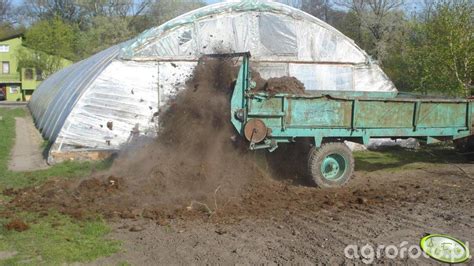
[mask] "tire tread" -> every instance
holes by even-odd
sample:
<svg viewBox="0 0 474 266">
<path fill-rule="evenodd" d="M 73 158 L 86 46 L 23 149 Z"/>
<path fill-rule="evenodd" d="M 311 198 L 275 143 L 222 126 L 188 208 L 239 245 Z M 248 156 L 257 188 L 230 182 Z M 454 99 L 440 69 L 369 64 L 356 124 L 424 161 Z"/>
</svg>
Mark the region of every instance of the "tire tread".
<svg viewBox="0 0 474 266">
<path fill-rule="evenodd" d="M 317 186 L 321 188 L 327 188 L 342 187 L 349 181 L 353 174 L 355 164 L 352 152 L 344 143 L 340 142 L 330 142 L 322 145 L 320 148 L 312 147 L 309 153 L 308 160 L 308 172 L 310 177 L 315 184 Z M 349 160 L 348 172 L 346 173 L 346 177 L 341 180 L 341 182 L 332 182 L 325 180 L 322 176 L 319 171 L 321 159 L 326 156 L 328 152 L 333 150 L 340 150 L 347 154 Z"/>
</svg>

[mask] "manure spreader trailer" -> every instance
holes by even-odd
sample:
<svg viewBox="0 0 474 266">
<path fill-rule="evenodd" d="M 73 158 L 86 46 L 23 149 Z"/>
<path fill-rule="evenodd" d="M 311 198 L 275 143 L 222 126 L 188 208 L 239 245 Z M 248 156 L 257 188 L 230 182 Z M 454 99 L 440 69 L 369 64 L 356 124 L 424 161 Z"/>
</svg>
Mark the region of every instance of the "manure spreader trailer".
<svg viewBox="0 0 474 266">
<path fill-rule="evenodd" d="M 300 94 L 278 93 L 277 94 L 253 90 L 256 84 L 252 80 L 249 62 L 250 53 L 237 53 L 222 56 L 242 57 L 242 62 L 231 99 L 231 122 L 240 135 L 248 141 L 250 150 L 267 149 L 271 152 L 278 148 L 279 143 L 291 143 L 310 138 L 312 143 L 309 150 L 307 166 L 309 175 L 317 186 L 324 188 L 343 186 L 350 178 L 354 170 L 354 159 L 351 150 L 343 143 L 347 140 L 367 145 L 371 138 L 414 138 L 431 143 L 438 141 L 467 139 L 471 135 L 472 123 L 472 101 L 465 99 L 446 99 L 403 97 L 395 92 L 392 96 L 378 92 L 322 91 L 307 92 Z"/>
</svg>

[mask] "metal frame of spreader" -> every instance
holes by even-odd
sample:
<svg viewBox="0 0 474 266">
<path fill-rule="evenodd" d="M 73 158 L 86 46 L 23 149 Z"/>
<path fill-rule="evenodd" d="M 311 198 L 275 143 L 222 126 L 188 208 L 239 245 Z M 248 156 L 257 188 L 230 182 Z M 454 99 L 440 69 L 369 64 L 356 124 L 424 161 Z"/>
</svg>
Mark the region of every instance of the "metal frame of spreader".
<svg viewBox="0 0 474 266">
<path fill-rule="evenodd" d="M 299 138 L 314 138 L 314 144 L 317 148 L 326 140 L 347 140 L 367 145 L 371 138 L 406 138 L 413 137 L 430 143 L 440 140 L 452 140 L 470 136 L 472 127 L 472 104 L 470 100 L 462 99 L 429 99 L 385 97 L 380 97 L 381 93 L 373 92 L 365 92 L 362 97 L 356 97 L 357 93 L 336 91 L 332 92 L 317 92 L 299 95 L 283 94 L 269 95 L 268 93 L 252 91 L 256 84 L 251 80 L 250 53 L 223 54 L 217 57 L 242 57 L 242 62 L 238 75 L 231 100 L 231 121 L 236 130 L 250 142 L 250 149 L 268 149 L 272 151 L 276 149 L 279 143 L 287 143 L 294 142 Z M 251 138 L 257 133 L 261 135 L 263 130 L 265 137 L 257 141 Z M 259 123 L 253 123 L 253 128 L 245 128 L 254 120 L 259 120 Z M 246 135 L 246 130 L 254 133 Z M 265 127 L 261 128 L 262 123 Z"/>
</svg>

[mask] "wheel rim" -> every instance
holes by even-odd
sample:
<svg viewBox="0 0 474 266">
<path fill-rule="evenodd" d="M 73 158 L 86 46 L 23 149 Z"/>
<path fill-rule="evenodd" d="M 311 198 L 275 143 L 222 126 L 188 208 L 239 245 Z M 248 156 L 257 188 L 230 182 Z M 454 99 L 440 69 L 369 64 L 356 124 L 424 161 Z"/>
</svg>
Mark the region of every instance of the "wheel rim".
<svg viewBox="0 0 474 266">
<path fill-rule="evenodd" d="M 321 165 L 321 172 L 323 177 L 328 180 L 335 181 L 336 181 L 343 177 L 344 173 L 346 172 L 347 166 L 347 162 L 345 158 L 341 155 L 339 154 L 331 154 L 327 156 L 326 156 L 323 161 Z"/>
</svg>

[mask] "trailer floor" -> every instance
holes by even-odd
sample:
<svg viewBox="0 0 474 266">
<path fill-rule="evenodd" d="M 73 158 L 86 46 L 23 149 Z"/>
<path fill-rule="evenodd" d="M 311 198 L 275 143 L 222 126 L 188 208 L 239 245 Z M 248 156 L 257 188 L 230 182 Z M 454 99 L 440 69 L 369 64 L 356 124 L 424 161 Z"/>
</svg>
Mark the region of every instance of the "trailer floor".
<svg viewBox="0 0 474 266">
<path fill-rule="evenodd" d="M 275 263 L 279 264 L 296 263 L 360 263 L 362 258 L 358 259 L 347 258 L 344 253 L 346 245 L 356 245 L 360 248 L 368 243 L 375 251 L 379 245 L 409 248 L 413 245 L 418 245 L 420 238 L 429 233 L 449 234 L 462 240 L 474 243 L 474 164 L 441 164 L 435 167 L 422 165 L 418 169 L 386 171 L 358 172 L 346 188 L 327 191 L 278 181 L 273 181 L 251 192 L 255 194 L 253 209 L 248 201 L 245 207 L 235 209 L 229 219 L 229 211 L 217 212 L 210 221 L 182 219 L 171 220 L 169 224 L 146 219 L 116 220 L 111 238 L 123 241 L 123 252 L 94 262 L 93 265 L 114 264 L 126 261 L 135 265 L 178 264 L 237 264 Z M 404 259 L 399 254 L 395 260 L 382 256 L 371 261 L 375 263 L 392 262 L 407 264 L 436 263 L 428 258 L 410 259 L 405 252 Z"/>
</svg>

